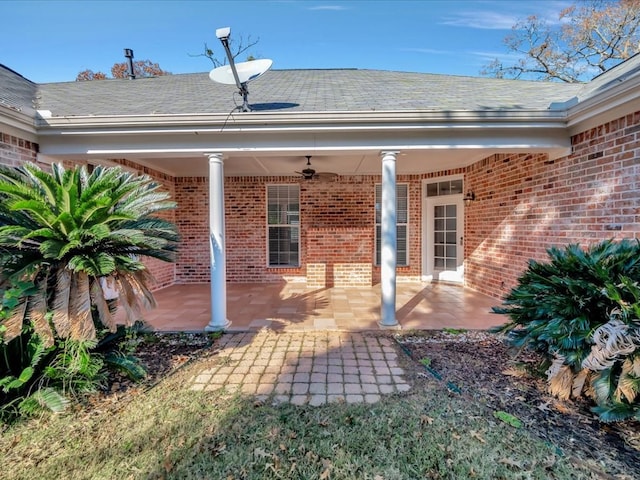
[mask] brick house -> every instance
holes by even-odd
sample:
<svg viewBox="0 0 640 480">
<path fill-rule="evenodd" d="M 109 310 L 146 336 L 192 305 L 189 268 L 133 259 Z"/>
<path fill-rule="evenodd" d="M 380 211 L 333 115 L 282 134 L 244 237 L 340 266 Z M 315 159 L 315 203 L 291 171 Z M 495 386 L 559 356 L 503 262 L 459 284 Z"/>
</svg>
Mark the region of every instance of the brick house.
<svg viewBox="0 0 640 480">
<path fill-rule="evenodd" d="M 183 244 L 177 264 L 151 263 L 158 289 L 175 284 L 211 282 L 212 328 L 226 327 L 226 283 L 304 282 L 309 287 L 382 285 L 381 325 L 394 325 L 396 283 L 447 280 L 500 299 L 513 286 L 530 258 L 542 259 L 548 246 L 615 238 L 636 238 L 640 232 L 640 54 L 585 84 L 565 84 L 364 70 L 271 70 L 251 85 L 251 112 L 234 112 L 234 87 L 212 83 L 205 73 L 139 79 L 37 84 L 0 65 L 0 163 L 17 166 L 24 161 L 119 165 L 151 175 L 170 192 L 179 205 L 170 215 L 180 228 Z M 305 181 L 300 174 L 308 162 L 318 172 L 330 172 Z"/>
</svg>

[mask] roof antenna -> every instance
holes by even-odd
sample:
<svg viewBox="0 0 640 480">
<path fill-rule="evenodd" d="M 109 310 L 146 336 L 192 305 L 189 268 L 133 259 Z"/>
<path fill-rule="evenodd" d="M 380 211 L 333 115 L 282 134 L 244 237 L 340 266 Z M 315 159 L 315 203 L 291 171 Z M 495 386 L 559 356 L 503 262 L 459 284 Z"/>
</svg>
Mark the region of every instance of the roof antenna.
<svg viewBox="0 0 640 480">
<path fill-rule="evenodd" d="M 230 65 L 224 65 L 214 69 L 210 72 L 210 79 L 216 82 L 226 84 L 234 84 L 238 87 L 239 92 L 243 99 L 243 105 L 237 108 L 245 112 L 251 111 L 248 101 L 248 82 L 257 78 L 267 71 L 272 65 L 272 60 L 264 59 L 244 62 L 235 64 L 234 59 L 229 47 L 230 27 L 226 27 L 216 29 L 216 36 L 221 42 L 224 48 Z"/>
<path fill-rule="evenodd" d="M 128 75 L 131 80 L 135 79 L 136 77 L 135 76 L 133 62 L 133 50 L 125 47 L 124 51 L 124 55 L 128 60 Z"/>
</svg>

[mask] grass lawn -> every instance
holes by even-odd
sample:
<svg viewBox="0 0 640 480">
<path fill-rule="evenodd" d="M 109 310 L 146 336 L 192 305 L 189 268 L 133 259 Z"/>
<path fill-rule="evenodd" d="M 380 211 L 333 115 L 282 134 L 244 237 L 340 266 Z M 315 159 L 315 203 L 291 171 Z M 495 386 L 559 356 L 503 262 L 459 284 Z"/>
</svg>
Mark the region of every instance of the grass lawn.
<svg viewBox="0 0 640 480">
<path fill-rule="evenodd" d="M 78 409 L 67 414 L 31 420 L 4 430 L 0 439 L 0 461 L 5 467 L 2 479 L 149 479 L 164 478 L 187 479 L 394 479 L 541 478 L 596 478 L 586 466 L 577 466 L 523 428 L 516 428 L 496 418 L 481 404 L 448 392 L 446 388 L 432 382 L 418 381 L 408 393 L 385 397 L 377 404 L 333 404 L 317 407 L 257 402 L 254 397 L 226 396 L 220 392 L 191 391 L 186 387 L 199 366 L 196 360 L 147 390 L 141 390 L 118 401 L 100 402 L 91 409 Z"/>
</svg>

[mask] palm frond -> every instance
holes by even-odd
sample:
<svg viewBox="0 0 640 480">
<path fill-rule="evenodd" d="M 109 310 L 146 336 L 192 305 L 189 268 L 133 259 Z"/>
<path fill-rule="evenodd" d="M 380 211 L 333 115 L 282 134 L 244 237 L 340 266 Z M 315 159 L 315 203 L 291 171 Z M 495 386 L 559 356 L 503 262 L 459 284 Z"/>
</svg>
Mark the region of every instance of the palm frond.
<svg viewBox="0 0 640 480">
<path fill-rule="evenodd" d="M 48 291 L 46 287 L 48 280 L 47 275 L 40 280 L 36 284 L 37 291 L 29 297 L 29 306 L 27 314 L 36 334 L 38 334 L 42 340 L 45 347 L 53 346 L 55 340 L 55 336 L 47 317 L 48 313 L 47 295 Z"/>
<path fill-rule="evenodd" d="M 592 408 L 592 411 L 598 415 L 600 420 L 604 422 L 614 422 L 621 421 L 640 414 L 640 408 L 638 405 L 634 405 L 618 402 L 610 402 L 602 404 Z"/>
<path fill-rule="evenodd" d="M 137 216 L 144 216 L 161 211 L 174 208 L 176 206 L 175 202 L 167 201 L 169 194 L 165 192 L 154 192 L 143 187 L 132 193 L 129 197 L 118 205 L 118 209 L 121 210 L 136 212 Z"/>
<path fill-rule="evenodd" d="M 30 247 L 37 248 L 39 244 L 37 241 L 33 241 L 30 236 L 32 235 L 33 231 L 27 227 L 20 225 L 5 225 L 0 227 L 0 246 L 23 248 L 28 248 Z"/>
<path fill-rule="evenodd" d="M 108 214 L 113 202 L 104 191 L 100 196 L 82 201 L 77 212 L 77 217 L 79 221 L 79 228 L 86 228 L 96 224 L 100 224 Z"/>
<path fill-rule="evenodd" d="M 148 285 L 152 284 L 155 280 L 148 269 L 131 272 L 127 272 L 127 276 L 130 280 L 137 294 L 140 303 L 142 307 L 148 310 L 156 307 L 156 303 L 155 298 L 150 290 L 149 291 Z"/>
<path fill-rule="evenodd" d="M 582 363 L 583 367 L 597 371 L 612 367 L 617 357 L 629 354 L 640 348 L 640 334 L 626 324 L 615 318 L 595 329 L 592 339 L 594 344 L 589 355 Z"/>
<path fill-rule="evenodd" d="M 68 240 L 54 239 L 43 240 L 39 246 L 39 250 L 43 257 L 49 259 L 60 259 L 64 256 L 65 252 L 72 248 L 76 248 L 78 245 L 78 243 L 70 243 Z"/>
<path fill-rule="evenodd" d="M 22 170 L 16 169 L 13 171 L 16 175 L 12 177 L 6 175 L 0 174 L 0 193 L 4 194 L 5 197 L 15 201 L 23 200 L 24 201 L 38 200 L 42 201 L 43 197 L 38 194 L 38 189 L 34 187 L 25 176 L 20 174 Z"/>
<path fill-rule="evenodd" d="M 108 304 L 100 280 L 95 278 L 91 280 L 90 292 L 92 304 L 96 308 L 96 312 L 100 323 L 112 332 L 116 331 L 117 327 L 116 323 Z"/>
<path fill-rule="evenodd" d="M 628 358 L 623 362 L 621 372 L 618 381 L 617 387 L 614 393 L 614 398 L 618 401 L 622 401 L 624 398 L 628 403 L 633 403 L 638 395 L 640 387 L 640 377 L 636 377 L 633 372 L 633 363 L 632 359 Z"/>
<path fill-rule="evenodd" d="M 48 410 L 55 413 L 60 413 L 64 411 L 69 402 L 69 401 L 53 388 L 45 387 L 37 390 L 20 402 L 19 409 L 22 414 L 31 415 L 35 414 L 44 410 Z"/>
<path fill-rule="evenodd" d="M 89 288 L 89 278 L 87 274 L 83 272 L 75 272 L 72 276 L 70 301 L 69 304 L 70 328 L 70 338 L 78 340 L 89 339 L 95 339 L 96 335 L 95 327 L 91 315 L 91 300 Z"/>
<path fill-rule="evenodd" d="M 41 238 L 48 239 L 61 239 L 61 235 L 56 231 L 49 228 L 45 228 L 31 229 L 27 227 L 22 227 L 29 231 L 24 237 L 24 239 L 29 239 L 33 238 L 37 239 Z"/>
<path fill-rule="evenodd" d="M 51 205 L 56 204 L 56 192 L 59 186 L 59 185 L 55 180 L 53 176 L 46 172 L 36 165 L 32 164 L 25 164 L 24 172 L 28 176 L 32 185 L 38 185 L 40 191 L 44 200 Z"/>
<path fill-rule="evenodd" d="M 119 293 L 120 291 L 119 300 L 119 305 L 122 306 L 125 312 L 127 321 L 126 325 L 131 325 L 136 321 L 140 319 L 141 314 L 137 296 L 133 286 L 131 284 L 127 275 L 121 274 L 116 275 L 116 282 Z"/>
<path fill-rule="evenodd" d="M 83 230 L 87 235 L 97 240 L 106 240 L 112 234 L 110 226 L 103 223 L 96 224 L 92 224 L 89 228 Z"/>
<path fill-rule="evenodd" d="M 118 186 L 121 173 L 121 169 L 117 168 L 105 168 L 97 165 L 90 175 L 86 176 L 84 181 L 81 176 L 81 182 L 87 182 L 82 184 L 82 190 L 79 199 L 81 203 L 87 202 L 93 199 L 98 201 L 109 200 L 108 206 L 114 205 L 117 201 L 111 194 L 114 189 Z"/>
<path fill-rule="evenodd" d="M 96 252 L 91 254 L 81 254 L 72 256 L 68 261 L 68 267 L 74 272 L 82 272 L 97 277 L 109 275 L 115 270 L 115 260 L 111 255 L 105 252 Z"/>
<path fill-rule="evenodd" d="M 69 308 L 71 291 L 71 280 L 72 276 L 70 271 L 65 268 L 59 268 L 56 273 L 56 282 L 53 303 L 53 316 L 52 321 L 57 334 L 60 338 L 68 338 L 71 333 L 71 321 L 69 312 Z"/>
<path fill-rule="evenodd" d="M 594 391 L 595 399 L 598 404 L 605 404 L 610 402 L 613 393 L 617 386 L 616 378 L 614 374 L 614 370 L 612 368 L 608 368 L 596 373 L 593 380 L 592 384 Z"/>
<path fill-rule="evenodd" d="M 1 338 L 4 343 L 7 343 L 16 338 L 22 333 L 24 323 L 28 304 L 26 297 L 21 297 L 17 306 L 13 310 L 8 318 L 1 322 L 0 321 L 0 326 L 4 327 L 4 331 L 2 334 Z"/>
<path fill-rule="evenodd" d="M 578 373 L 573 380 L 571 395 L 572 398 L 580 398 L 584 389 L 584 387 L 588 380 L 591 372 L 585 368 Z"/>
<path fill-rule="evenodd" d="M 25 200 L 15 200 L 7 202 L 9 209 L 13 211 L 20 211 L 27 214 L 35 220 L 41 225 L 51 228 L 54 228 L 56 218 L 54 214 L 48 209 L 46 204 L 38 200 L 29 199 Z"/>
<path fill-rule="evenodd" d="M 104 355 L 105 364 L 110 367 L 118 370 L 123 373 L 132 380 L 137 382 L 143 380 L 147 375 L 147 371 L 136 357 L 129 355 L 125 355 L 119 352 L 111 352 Z"/>
<path fill-rule="evenodd" d="M 559 368 L 555 374 L 548 379 L 549 391 L 551 394 L 563 400 L 567 400 L 570 398 L 572 391 L 574 376 L 570 366 L 564 365 Z"/>
</svg>

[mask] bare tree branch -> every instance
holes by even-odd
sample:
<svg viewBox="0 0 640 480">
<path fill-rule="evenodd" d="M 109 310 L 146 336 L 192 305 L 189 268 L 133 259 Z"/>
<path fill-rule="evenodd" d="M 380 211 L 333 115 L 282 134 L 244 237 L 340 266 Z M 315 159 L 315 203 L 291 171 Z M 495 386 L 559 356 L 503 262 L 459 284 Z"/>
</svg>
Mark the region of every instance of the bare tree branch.
<svg viewBox="0 0 640 480">
<path fill-rule="evenodd" d="M 250 35 L 246 39 L 242 36 L 230 38 L 229 45 L 234 61 L 241 55 L 253 47 L 259 42 L 259 38 L 253 40 Z M 192 57 L 206 57 L 211 61 L 214 67 L 218 67 L 227 64 L 227 57 L 223 50 L 221 58 L 217 56 L 213 50 L 209 48 L 208 44 L 205 41 L 203 53 L 197 54 L 188 54 Z M 252 55 L 248 55 L 246 60 L 252 60 L 256 58 Z"/>
<path fill-rule="evenodd" d="M 513 65 L 506 65 L 496 59 L 484 67 L 480 74 L 502 78 L 522 78 L 538 80 L 553 80 L 571 83 L 588 80 L 621 62 L 640 51 L 640 0 L 587 0 L 564 9 L 558 13 L 559 26 L 552 25 L 533 15 L 514 25 L 512 34 L 505 38 L 504 42 L 508 50 L 521 56 Z"/>
</svg>

